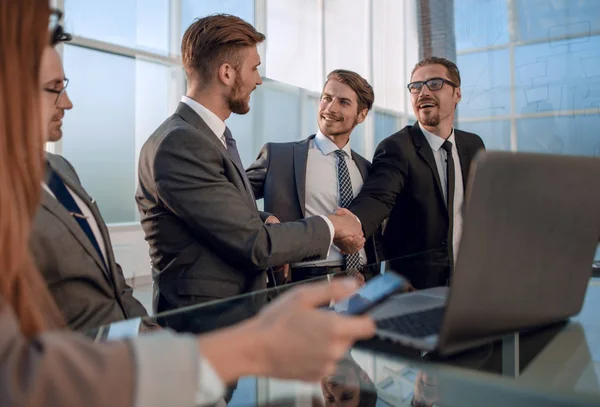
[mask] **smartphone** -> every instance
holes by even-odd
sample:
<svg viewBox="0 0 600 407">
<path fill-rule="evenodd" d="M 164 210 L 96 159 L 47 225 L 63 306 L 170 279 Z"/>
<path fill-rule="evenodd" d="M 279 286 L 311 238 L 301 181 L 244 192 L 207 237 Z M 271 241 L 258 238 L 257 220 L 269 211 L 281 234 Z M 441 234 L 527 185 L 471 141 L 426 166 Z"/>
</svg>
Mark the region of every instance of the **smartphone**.
<svg viewBox="0 0 600 407">
<path fill-rule="evenodd" d="M 385 274 L 379 275 L 371 279 L 351 296 L 334 304 L 333 308 L 336 312 L 349 315 L 359 315 L 363 314 L 382 302 L 393 294 L 404 291 L 408 288 L 409 284 L 408 280 L 401 276 L 392 272 L 386 272 Z"/>
</svg>

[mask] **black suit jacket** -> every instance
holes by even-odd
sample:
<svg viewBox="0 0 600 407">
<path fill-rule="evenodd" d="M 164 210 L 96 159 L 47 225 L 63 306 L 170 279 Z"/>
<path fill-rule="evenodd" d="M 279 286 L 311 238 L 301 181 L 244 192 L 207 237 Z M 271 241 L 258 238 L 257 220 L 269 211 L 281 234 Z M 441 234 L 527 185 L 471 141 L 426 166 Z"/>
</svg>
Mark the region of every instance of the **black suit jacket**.
<svg viewBox="0 0 600 407">
<path fill-rule="evenodd" d="M 175 113 L 159 126 L 142 147 L 139 163 L 139 187 L 136 193 L 136 199 L 146 239 L 149 243 L 155 278 L 160 291 L 159 310 L 163 310 L 237 295 L 264 288 L 266 284 L 265 268 L 293 262 L 325 258 L 330 240 L 330 233 L 325 221 L 316 216 L 301 221 L 274 225 L 265 225 L 254 200 L 247 191 L 242 176 L 244 169 L 237 166 L 230 158 L 225 147 L 204 121 L 186 104 L 180 103 Z"/>
<path fill-rule="evenodd" d="M 414 256 L 403 260 L 389 262 L 392 268 L 408 277 L 415 288 L 420 289 L 445 284 L 450 276 L 451 239 L 449 243 L 449 218 L 432 149 L 417 123 L 405 128 L 385 139 L 379 144 L 376 150 L 370 175 L 359 194 L 349 208 L 361 220 L 366 237 L 371 235 L 385 218 L 389 217 L 384 230 L 382 241 L 383 252 L 386 259 L 394 259 L 405 256 Z M 477 152 L 485 147 L 479 135 L 456 130 L 454 132 L 465 188 L 467 184 L 471 162 Z M 417 255 L 426 251 L 429 253 Z"/>
<path fill-rule="evenodd" d="M 316 136 L 312 135 L 306 139 L 296 142 L 274 143 L 268 143 L 263 146 L 254 163 L 249 166 L 246 172 L 253 188 L 254 194 L 257 199 L 264 198 L 264 208 L 267 212 L 275 214 L 282 222 L 299 220 L 305 217 L 306 176 L 308 155 L 310 143 Z M 370 162 L 352 150 L 351 155 L 358 168 L 364 181 L 367 177 L 371 166 Z M 377 253 L 375 239 L 370 238 L 365 245 L 365 249 L 368 264 L 377 262 Z"/>
</svg>

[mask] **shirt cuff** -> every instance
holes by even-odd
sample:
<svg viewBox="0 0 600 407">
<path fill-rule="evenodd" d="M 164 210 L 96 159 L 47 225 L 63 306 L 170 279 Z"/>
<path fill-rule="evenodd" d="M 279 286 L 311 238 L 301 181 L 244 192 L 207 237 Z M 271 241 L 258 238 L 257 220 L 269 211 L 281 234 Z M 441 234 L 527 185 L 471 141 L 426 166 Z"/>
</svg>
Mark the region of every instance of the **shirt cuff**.
<svg viewBox="0 0 600 407">
<path fill-rule="evenodd" d="M 199 405 L 213 405 L 217 403 L 217 401 L 223 397 L 225 393 L 225 388 L 224 384 L 208 360 L 200 356 L 198 360 L 199 381 L 198 386 L 198 390 L 196 398 L 196 403 Z"/>
<path fill-rule="evenodd" d="M 131 340 L 136 363 L 136 386 L 134 398 L 134 407 L 162 407 L 167 405 L 171 407 L 181 407 L 193 405 L 197 394 L 199 377 L 196 361 L 200 358 L 196 337 L 186 334 L 174 335 L 167 330 L 142 335 Z"/>
<path fill-rule="evenodd" d="M 330 250 L 335 234 L 335 229 L 333 223 L 329 220 L 327 216 L 323 215 L 317 215 L 319 216 L 326 222 L 329 229 L 330 235 L 330 240 L 326 256 L 327 258 L 329 255 Z"/>
</svg>

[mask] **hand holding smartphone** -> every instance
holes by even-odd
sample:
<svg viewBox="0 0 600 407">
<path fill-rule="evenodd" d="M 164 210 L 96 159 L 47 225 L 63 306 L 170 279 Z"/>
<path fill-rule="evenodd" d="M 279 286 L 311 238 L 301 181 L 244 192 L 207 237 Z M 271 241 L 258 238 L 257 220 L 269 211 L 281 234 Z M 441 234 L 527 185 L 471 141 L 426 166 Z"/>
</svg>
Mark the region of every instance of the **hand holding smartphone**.
<svg viewBox="0 0 600 407">
<path fill-rule="evenodd" d="M 336 312 L 349 315 L 362 315 L 376 306 L 392 295 L 401 292 L 406 291 L 410 285 L 409 281 L 403 277 L 393 272 L 386 272 L 385 274 L 379 275 L 371 279 L 351 296 L 334 304 L 333 308 Z"/>
</svg>

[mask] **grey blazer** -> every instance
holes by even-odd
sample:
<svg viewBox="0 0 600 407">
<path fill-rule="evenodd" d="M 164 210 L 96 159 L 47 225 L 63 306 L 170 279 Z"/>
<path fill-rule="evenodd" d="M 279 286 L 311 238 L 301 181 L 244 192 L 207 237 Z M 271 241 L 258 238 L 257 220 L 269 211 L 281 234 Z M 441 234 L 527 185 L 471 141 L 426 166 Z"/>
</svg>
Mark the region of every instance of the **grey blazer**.
<svg viewBox="0 0 600 407">
<path fill-rule="evenodd" d="M 264 198 L 264 206 L 265 210 L 274 214 L 283 222 L 293 221 L 304 218 L 305 214 L 306 179 L 307 163 L 310 142 L 316 135 L 312 135 L 302 141 L 279 143 L 268 143 L 264 145 L 254 163 L 250 165 L 246 171 L 257 199 Z M 351 155 L 364 181 L 368 175 L 371 167 L 370 162 L 352 150 Z M 378 261 L 376 242 L 377 232 L 365 243 L 368 264 L 374 263 Z"/>
<path fill-rule="evenodd" d="M 244 169 L 237 167 L 229 157 L 226 149 L 204 121 L 186 104 L 180 103 L 175 113 L 159 126 L 142 147 L 139 163 L 139 187 L 135 195 L 155 272 L 155 281 L 160 289 L 157 311 L 238 295 L 264 288 L 266 284 L 266 268 L 292 262 L 325 259 L 330 241 L 330 233 L 326 222 L 318 216 L 299 221 L 273 225 L 265 225 L 250 193 L 246 189 L 242 176 Z"/>
<path fill-rule="evenodd" d="M 127 285 L 121 268 L 115 261 L 108 230 L 95 202 L 84 190 L 74 169 L 66 159 L 58 155 L 47 153 L 47 159 L 50 165 L 63 181 L 89 208 L 99 228 L 106 250 L 108 271 L 90 240 L 70 213 L 50 193 L 43 189 L 41 205 L 36 215 L 30 240 L 30 246 L 35 261 L 68 325 L 74 330 L 84 330 L 128 318 L 147 315 L 145 308 L 132 295 L 132 288 Z"/>
</svg>

